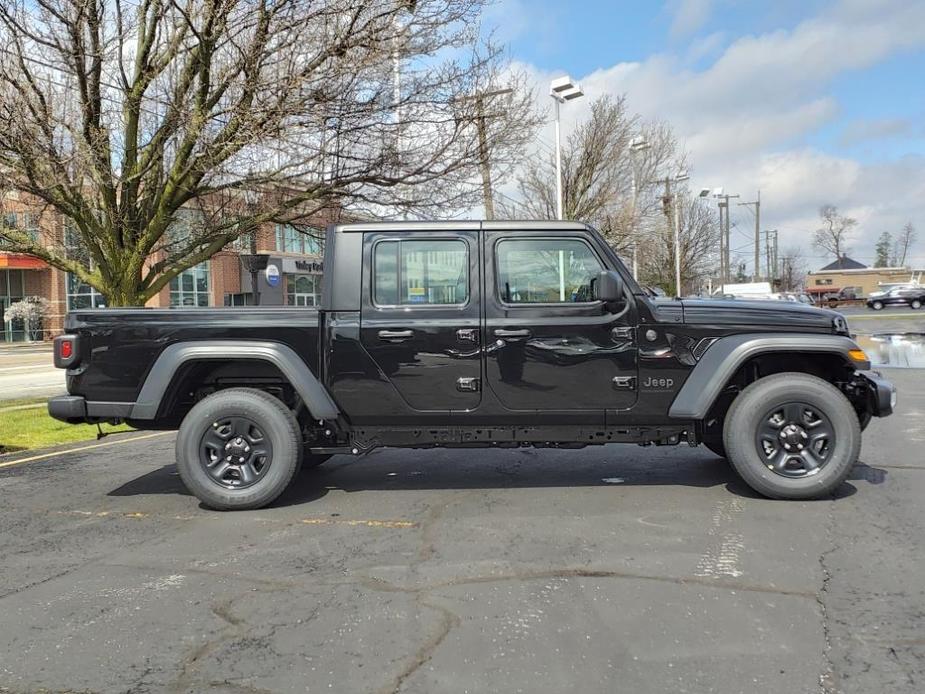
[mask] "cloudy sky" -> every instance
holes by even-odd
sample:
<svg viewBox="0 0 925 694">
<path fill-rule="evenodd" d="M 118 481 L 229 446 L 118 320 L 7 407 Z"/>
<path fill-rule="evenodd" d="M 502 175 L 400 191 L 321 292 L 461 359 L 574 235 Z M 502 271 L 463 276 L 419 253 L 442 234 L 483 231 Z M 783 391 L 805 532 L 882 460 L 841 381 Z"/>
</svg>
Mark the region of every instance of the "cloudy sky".
<svg viewBox="0 0 925 694">
<path fill-rule="evenodd" d="M 876 238 L 884 229 L 896 233 L 910 219 L 920 232 L 913 259 L 919 267 L 925 266 L 925 0 L 777 0 L 768 3 L 743 0 L 669 0 L 665 3 L 592 0 L 570 3 L 551 0 L 499 0 L 486 18 L 500 39 L 510 44 L 512 56 L 542 85 L 565 72 L 580 81 L 588 97 L 563 107 L 563 126 L 584 115 L 590 100 L 604 93 L 625 94 L 631 108 L 645 117 L 669 121 L 684 142 L 690 155 L 693 189 L 720 186 L 751 201 L 761 189 L 763 229 L 779 228 L 781 247 L 802 246 L 814 267 L 828 262 L 808 244 L 822 203 L 831 203 L 860 221 L 850 255 L 869 264 Z M 749 241 L 755 221 L 746 207 L 736 207 L 733 218 L 742 259 L 750 257 Z M 551 124 L 541 136 L 548 144 L 554 142 Z"/>
</svg>

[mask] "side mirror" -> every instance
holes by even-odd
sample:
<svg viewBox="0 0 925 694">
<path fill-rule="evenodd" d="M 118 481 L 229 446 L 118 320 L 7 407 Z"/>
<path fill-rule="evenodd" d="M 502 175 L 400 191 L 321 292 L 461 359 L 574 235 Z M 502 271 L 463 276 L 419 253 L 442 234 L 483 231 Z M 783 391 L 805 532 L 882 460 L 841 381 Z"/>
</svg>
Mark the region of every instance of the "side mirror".
<svg viewBox="0 0 925 694">
<path fill-rule="evenodd" d="M 611 270 L 605 270 L 600 272 L 596 280 L 596 299 L 603 301 L 618 301 L 623 299 L 625 287 L 622 277 L 615 271 Z"/>
</svg>

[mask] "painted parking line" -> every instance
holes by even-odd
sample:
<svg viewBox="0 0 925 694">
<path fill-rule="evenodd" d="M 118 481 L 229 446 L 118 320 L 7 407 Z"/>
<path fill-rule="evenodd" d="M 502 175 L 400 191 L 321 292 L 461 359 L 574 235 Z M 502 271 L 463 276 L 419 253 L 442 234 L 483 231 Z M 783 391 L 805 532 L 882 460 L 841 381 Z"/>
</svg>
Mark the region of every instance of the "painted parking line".
<svg viewBox="0 0 925 694">
<path fill-rule="evenodd" d="M 16 466 L 78 452 L 111 446 L 129 443 L 175 433 L 172 431 L 162 431 L 129 438 L 125 438 L 61 450 L 59 450 L 6 462 L 0 462 L 0 469 L 10 467 Z"/>
<path fill-rule="evenodd" d="M 248 522 L 290 525 L 311 525 L 361 527 L 392 529 L 410 529 L 417 528 L 420 524 L 414 521 L 387 519 L 356 519 L 320 517 L 297 519 L 270 518 L 257 516 L 248 518 Z M 122 511 L 104 510 L 98 511 L 76 510 L 56 511 L 57 514 L 93 518 L 121 518 L 141 520 L 146 519 L 161 519 L 186 521 L 200 519 L 217 519 L 227 518 L 227 514 L 217 513 L 205 513 L 193 515 L 173 515 L 167 516 L 155 513 L 135 511 Z"/>
</svg>

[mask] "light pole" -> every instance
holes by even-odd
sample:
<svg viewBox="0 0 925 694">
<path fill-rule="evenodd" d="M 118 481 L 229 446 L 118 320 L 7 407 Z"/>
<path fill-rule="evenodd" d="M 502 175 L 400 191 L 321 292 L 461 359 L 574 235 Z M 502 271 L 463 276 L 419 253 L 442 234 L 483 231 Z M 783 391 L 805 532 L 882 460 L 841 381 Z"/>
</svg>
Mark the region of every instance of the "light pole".
<svg viewBox="0 0 925 694">
<path fill-rule="evenodd" d="M 663 198 L 664 210 L 672 227 L 675 262 L 675 268 L 676 296 L 681 297 L 680 253 L 680 208 L 677 202 L 677 194 L 671 191 L 671 182 L 680 183 L 690 179 L 686 171 L 679 171 L 674 177 L 669 176 L 652 182 L 665 185 L 665 193 Z"/>
<path fill-rule="evenodd" d="M 680 207 L 677 192 L 675 192 L 672 199 L 674 210 L 674 235 L 675 257 L 675 267 L 676 297 L 681 298 L 681 284 L 680 257 L 681 253 L 680 238 Z M 679 172 L 674 179 L 676 183 L 680 183 L 689 179 L 689 175 L 685 172 Z"/>
<path fill-rule="evenodd" d="M 570 77 L 566 76 L 553 80 L 550 85 L 550 96 L 555 100 L 555 134 L 556 156 L 556 182 L 557 204 L 557 219 L 563 219 L 562 180 L 561 167 L 560 115 L 559 111 L 560 104 L 580 97 L 584 95 L 580 85 L 572 83 Z"/>
<path fill-rule="evenodd" d="M 630 143 L 629 147 L 631 163 L 632 183 L 631 213 L 630 226 L 633 242 L 633 277 L 638 280 L 638 236 L 636 226 L 636 217 L 638 197 L 638 190 L 635 154 L 652 148 L 650 144 L 644 137 L 637 137 Z"/>
</svg>

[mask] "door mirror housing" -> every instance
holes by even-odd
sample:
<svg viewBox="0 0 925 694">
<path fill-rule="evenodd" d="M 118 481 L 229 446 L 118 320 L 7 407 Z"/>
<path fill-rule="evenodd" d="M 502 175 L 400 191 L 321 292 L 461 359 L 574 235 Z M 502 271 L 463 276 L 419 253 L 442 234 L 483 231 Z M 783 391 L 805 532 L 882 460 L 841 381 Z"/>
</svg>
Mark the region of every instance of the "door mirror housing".
<svg viewBox="0 0 925 694">
<path fill-rule="evenodd" d="M 619 301 L 624 298 L 625 286 L 623 279 L 616 271 L 610 270 L 605 270 L 600 272 L 595 283 L 596 299 L 606 302 Z"/>
</svg>

